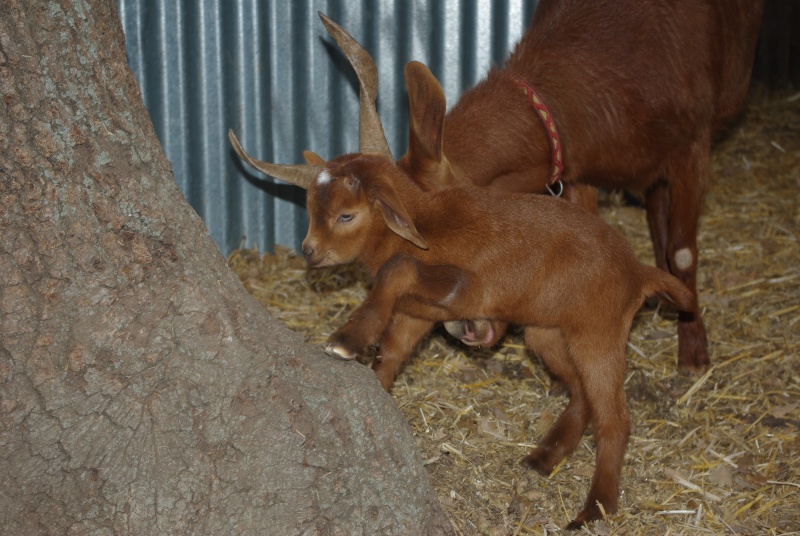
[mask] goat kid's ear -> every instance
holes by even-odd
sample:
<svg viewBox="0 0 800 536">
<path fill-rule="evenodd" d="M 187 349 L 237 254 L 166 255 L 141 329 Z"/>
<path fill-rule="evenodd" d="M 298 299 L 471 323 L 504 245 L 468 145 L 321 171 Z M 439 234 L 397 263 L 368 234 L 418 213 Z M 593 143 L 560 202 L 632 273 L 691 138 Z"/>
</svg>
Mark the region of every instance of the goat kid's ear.
<svg viewBox="0 0 800 536">
<path fill-rule="evenodd" d="M 309 150 L 304 150 L 303 155 L 304 159 L 308 165 L 315 166 L 323 166 L 327 163 L 324 159 L 315 153 Z"/>
<path fill-rule="evenodd" d="M 442 150 L 444 125 L 446 110 L 446 100 L 441 86 L 436 78 L 425 65 L 419 62 L 413 61 L 407 64 L 405 68 L 405 74 L 409 103 L 410 122 L 408 155 L 413 166 L 426 166 L 442 164 L 443 157 Z"/>
<path fill-rule="evenodd" d="M 430 249 L 428 244 L 418 231 L 399 198 L 395 190 L 388 184 L 384 182 L 372 186 L 371 191 L 372 201 L 374 205 L 381 213 L 387 225 L 393 232 L 424 250 Z"/>
</svg>

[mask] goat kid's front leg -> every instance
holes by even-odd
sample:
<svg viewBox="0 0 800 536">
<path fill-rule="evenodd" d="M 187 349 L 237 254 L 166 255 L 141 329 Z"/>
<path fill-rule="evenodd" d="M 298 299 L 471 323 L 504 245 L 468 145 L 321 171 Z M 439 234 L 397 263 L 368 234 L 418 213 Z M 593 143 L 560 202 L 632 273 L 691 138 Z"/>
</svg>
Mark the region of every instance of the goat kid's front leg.
<svg viewBox="0 0 800 536">
<path fill-rule="evenodd" d="M 365 300 L 351 315 L 347 322 L 330 336 L 326 350 L 331 355 L 344 359 L 354 359 L 365 352 L 368 347 L 379 342 L 389 324 L 395 310 L 416 318 L 426 319 L 432 322 L 446 319 L 445 306 L 459 294 L 459 290 L 466 284 L 468 277 L 464 270 L 451 265 L 427 265 L 406 254 L 398 254 L 390 258 L 379 270 L 373 287 Z"/>
<path fill-rule="evenodd" d="M 392 318 L 389 326 L 380 339 L 378 354 L 372 364 L 372 368 L 385 390 L 389 391 L 396 377 L 404 364 L 410 360 L 420 342 L 431 330 L 433 326 L 432 322 L 415 318 L 401 314 L 395 314 Z"/>
<path fill-rule="evenodd" d="M 365 355 L 370 347 L 378 343 L 381 335 L 388 324 L 388 320 L 391 316 L 391 304 L 387 304 L 375 299 L 371 291 L 364 302 L 352 312 L 348 320 L 329 337 L 325 352 L 331 356 L 346 360 L 354 360 L 361 356 Z"/>
</svg>

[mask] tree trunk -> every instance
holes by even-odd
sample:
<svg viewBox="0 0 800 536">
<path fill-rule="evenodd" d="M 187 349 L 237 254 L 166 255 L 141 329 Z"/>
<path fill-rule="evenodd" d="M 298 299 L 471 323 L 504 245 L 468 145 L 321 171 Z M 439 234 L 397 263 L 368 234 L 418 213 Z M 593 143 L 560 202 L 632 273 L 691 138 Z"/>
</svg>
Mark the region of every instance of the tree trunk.
<svg viewBox="0 0 800 536">
<path fill-rule="evenodd" d="M 244 291 L 179 191 L 154 133 L 136 83 L 128 67 L 116 3 L 112 0 L 1 0 L 0 11 L 0 365 L 0 532 L 11 534 L 444 534 L 452 532 L 430 487 L 405 420 L 367 368 L 330 359 L 272 318 Z"/>
</svg>

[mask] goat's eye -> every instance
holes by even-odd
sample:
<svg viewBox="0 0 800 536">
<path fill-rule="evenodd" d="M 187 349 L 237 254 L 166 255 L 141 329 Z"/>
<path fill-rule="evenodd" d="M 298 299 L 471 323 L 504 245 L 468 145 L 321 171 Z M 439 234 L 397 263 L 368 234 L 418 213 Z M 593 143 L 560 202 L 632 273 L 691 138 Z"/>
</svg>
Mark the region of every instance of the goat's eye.
<svg viewBox="0 0 800 536">
<path fill-rule="evenodd" d="M 338 219 L 339 219 L 340 222 L 346 222 L 344 223 L 351 221 L 353 218 L 353 214 L 341 214 Z"/>
</svg>

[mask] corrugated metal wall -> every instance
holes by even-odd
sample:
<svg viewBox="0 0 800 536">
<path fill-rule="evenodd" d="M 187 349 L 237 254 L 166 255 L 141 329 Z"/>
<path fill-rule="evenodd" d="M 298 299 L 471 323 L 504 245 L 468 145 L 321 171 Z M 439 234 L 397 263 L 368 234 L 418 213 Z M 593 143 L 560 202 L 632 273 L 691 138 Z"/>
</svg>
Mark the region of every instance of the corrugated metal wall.
<svg viewBox="0 0 800 536">
<path fill-rule="evenodd" d="M 380 78 L 378 109 L 395 157 L 405 152 L 408 123 L 403 68 L 412 59 L 424 62 L 441 81 L 450 105 L 460 93 L 480 79 L 492 63 L 501 63 L 530 20 L 536 1 L 523 0 L 118 0 L 127 44 L 128 59 L 140 85 L 148 109 L 179 186 L 203 220 L 224 255 L 244 243 L 269 252 L 277 243 L 298 249 L 307 227 L 303 191 L 242 167 L 229 145 L 226 133 L 232 127 L 247 150 L 257 158 L 280 163 L 302 163 L 301 151 L 308 148 L 327 158 L 357 149 L 358 100 L 355 76 L 316 16 L 320 10 L 345 27 L 375 58 Z"/>
</svg>

